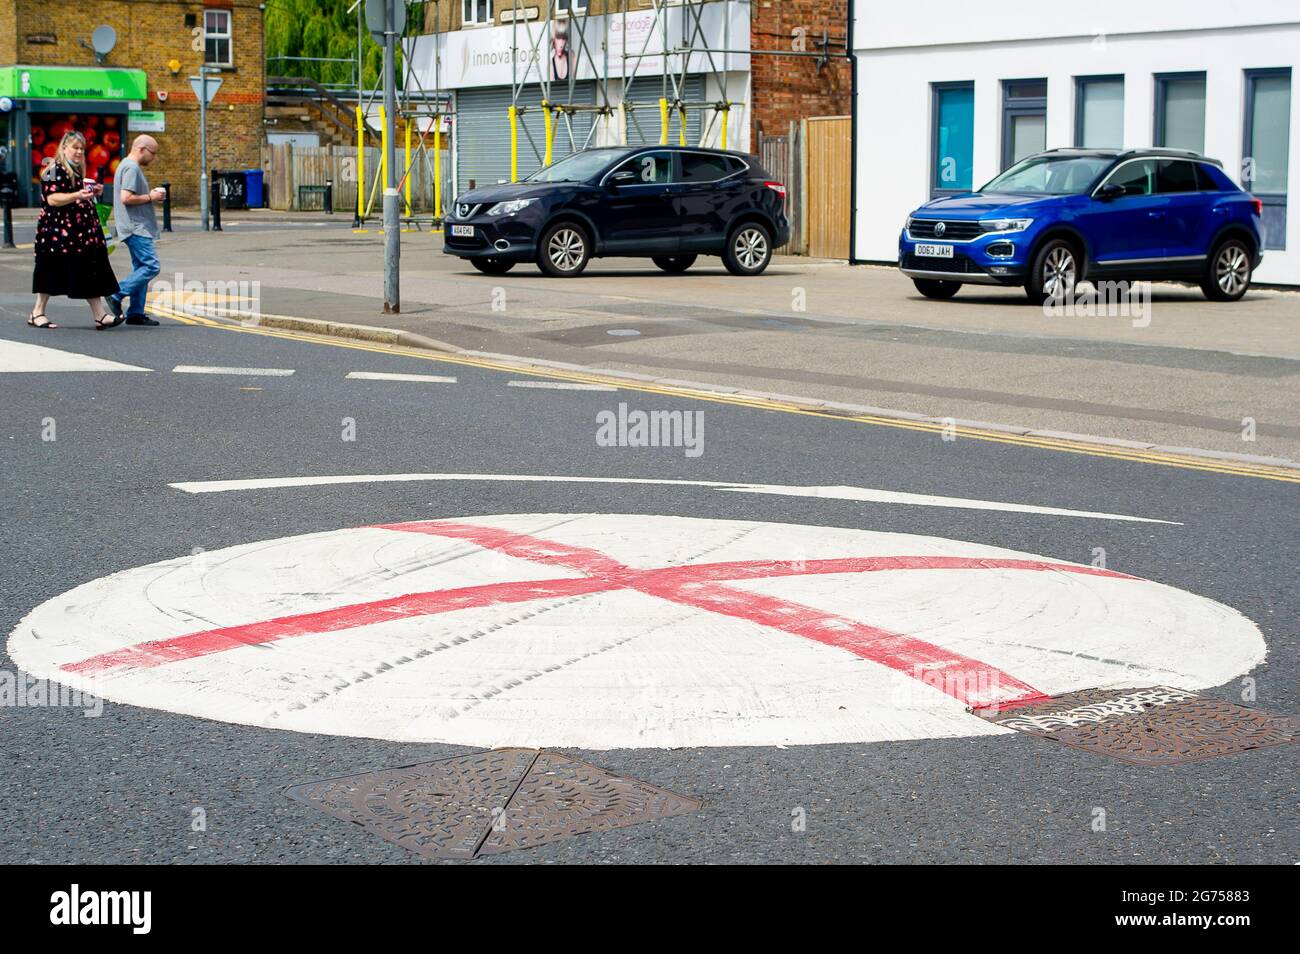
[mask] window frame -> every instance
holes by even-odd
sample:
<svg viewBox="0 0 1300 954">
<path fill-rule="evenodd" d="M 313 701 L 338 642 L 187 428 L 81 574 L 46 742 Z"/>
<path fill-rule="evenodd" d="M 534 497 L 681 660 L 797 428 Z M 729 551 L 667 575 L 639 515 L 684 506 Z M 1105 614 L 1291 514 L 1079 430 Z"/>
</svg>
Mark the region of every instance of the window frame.
<svg viewBox="0 0 1300 954">
<path fill-rule="evenodd" d="M 972 191 L 974 187 L 975 80 L 967 81 L 948 81 L 931 83 L 930 130 L 930 155 L 927 167 L 927 189 L 931 198 L 947 195 L 954 195 Z M 945 187 L 936 184 L 937 162 L 939 158 L 940 104 L 943 93 L 968 89 L 971 95 L 971 180 L 967 188 Z"/>
<path fill-rule="evenodd" d="M 1123 148 L 1124 117 L 1127 106 L 1127 92 L 1124 74 L 1096 74 L 1075 76 L 1075 107 L 1073 143 L 1076 148 Z M 1114 147 L 1104 146 L 1090 146 L 1084 142 L 1085 115 L 1084 111 L 1085 101 L 1085 89 L 1089 83 L 1119 83 L 1121 91 L 1121 142 Z"/>
<path fill-rule="evenodd" d="M 233 11 L 225 8 L 203 7 L 204 66 L 233 68 L 234 64 L 233 39 Z M 208 59 L 208 43 L 209 39 L 226 41 L 228 58 L 224 61 Z M 217 14 L 225 17 L 225 33 L 210 33 L 208 29 L 208 14 Z"/>
<path fill-rule="evenodd" d="M 1160 73 L 1154 75 L 1155 87 L 1152 145 L 1158 148 L 1183 148 L 1181 147 L 1168 147 L 1165 141 L 1166 129 L 1167 96 L 1169 84 L 1174 82 L 1200 79 L 1202 89 L 1202 143 L 1197 152 L 1204 153 L 1204 136 L 1208 119 L 1208 86 L 1206 70 L 1195 71 Z"/>
<path fill-rule="evenodd" d="M 1014 117 L 1041 115 L 1044 125 L 1044 148 L 1046 148 L 1046 132 L 1048 92 L 1048 77 L 1032 77 L 1030 78 L 1006 79 L 1001 80 L 1002 102 L 1002 127 L 1001 172 L 1005 172 L 1017 162 L 1012 152 L 1014 141 L 1012 134 Z M 1021 83 L 1040 83 L 1044 84 L 1044 95 L 1040 97 L 1011 97 L 1010 92 L 1011 88 Z"/>
<path fill-rule="evenodd" d="M 492 24 L 496 22 L 496 12 L 494 0 L 462 0 L 461 21 L 462 25 L 474 26 Z M 486 2 L 486 15 L 484 19 L 478 19 L 478 9 L 481 2 Z M 467 8 L 473 11 L 473 17 L 466 17 L 465 12 Z"/>
<path fill-rule="evenodd" d="M 1289 66 L 1269 68 L 1245 69 L 1243 76 L 1244 81 L 1242 157 L 1244 162 L 1253 152 L 1255 83 L 1259 78 L 1286 77 L 1288 81 L 1288 98 L 1293 110 L 1294 85 L 1293 72 Z M 1288 175 L 1287 191 L 1279 193 L 1274 192 L 1258 193 L 1251 187 L 1253 183 L 1242 182 L 1243 188 L 1262 203 L 1265 208 L 1281 208 L 1281 235 L 1273 235 L 1273 230 L 1265 229 L 1264 250 L 1285 251 L 1288 210 L 1288 196 L 1291 183 Z M 1288 135 L 1288 163 L 1290 160 L 1290 144 Z"/>
</svg>

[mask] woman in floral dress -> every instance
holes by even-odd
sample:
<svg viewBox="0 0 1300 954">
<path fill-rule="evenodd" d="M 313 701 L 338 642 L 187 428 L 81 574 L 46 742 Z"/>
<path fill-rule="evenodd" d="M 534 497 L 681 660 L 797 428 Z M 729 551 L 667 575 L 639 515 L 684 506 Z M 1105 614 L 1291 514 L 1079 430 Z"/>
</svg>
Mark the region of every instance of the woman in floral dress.
<svg viewBox="0 0 1300 954">
<path fill-rule="evenodd" d="M 41 174 L 42 208 L 36 229 L 33 291 L 36 295 L 36 305 L 28 320 L 33 327 L 47 329 L 58 327 L 44 315 L 50 296 L 58 295 L 87 300 L 97 329 L 111 328 L 122 322 L 105 307 L 104 297 L 118 292 L 118 284 L 111 267 L 101 224 L 95 206 L 95 200 L 104 187 L 98 184 L 88 190 L 84 183 L 85 140 L 79 133 L 69 132 L 63 136 L 58 151 Z"/>
</svg>

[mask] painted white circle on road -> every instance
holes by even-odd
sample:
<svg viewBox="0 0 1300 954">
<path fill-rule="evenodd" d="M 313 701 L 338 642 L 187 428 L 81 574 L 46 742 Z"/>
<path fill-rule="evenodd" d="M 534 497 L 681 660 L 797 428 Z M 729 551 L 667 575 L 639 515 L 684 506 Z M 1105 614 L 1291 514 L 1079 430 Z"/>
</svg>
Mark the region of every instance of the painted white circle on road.
<svg viewBox="0 0 1300 954">
<path fill-rule="evenodd" d="M 1266 648 L 1256 625 L 1233 609 L 1175 588 L 1109 571 L 968 542 L 862 530 L 646 515 L 515 514 L 355 528 L 277 539 L 151 564 L 87 583 L 36 608 L 9 638 L 9 655 L 26 671 L 124 703 L 236 723 L 316 733 L 477 746 L 656 747 L 863 742 L 992 734 L 1005 731 L 968 713 L 966 708 L 1090 688 L 1165 685 L 1194 690 L 1223 683 L 1262 662 Z"/>
</svg>

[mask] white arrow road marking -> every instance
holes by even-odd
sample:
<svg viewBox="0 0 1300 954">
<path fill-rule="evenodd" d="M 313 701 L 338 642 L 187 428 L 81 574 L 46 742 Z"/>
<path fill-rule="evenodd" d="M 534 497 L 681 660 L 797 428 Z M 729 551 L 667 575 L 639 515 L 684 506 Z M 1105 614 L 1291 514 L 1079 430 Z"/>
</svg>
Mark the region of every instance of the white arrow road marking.
<svg viewBox="0 0 1300 954">
<path fill-rule="evenodd" d="M 509 387 L 525 388 L 614 392 L 618 390 L 615 386 L 573 382 L 521 380 L 513 380 L 508 382 Z"/>
<path fill-rule="evenodd" d="M 409 473 L 405 474 L 309 476 L 178 482 L 170 483 L 170 487 L 192 494 L 366 483 L 436 481 L 537 482 L 680 486 L 701 487 L 733 492 L 767 494 L 920 506 L 988 510 L 1133 522 L 1183 525 L 1175 521 L 1118 514 L 974 499 L 928 495 L 846 486 L 791 486 L 712 481 L 636 478 L 535 475 Z"/>
<path fill-rule="evenodd" d="M 173 373 L 226 375 L 247 376 L 289 376 L 295 373 L 293 369 L 228 367 L 214 366 L 200 366 L 180 365 L 173 368 Z"/>
<path fill-rule="evenodd" d="M 111 371 L 149 371 L 150 369 L 116 362 L 109 360 L 37 345 L 0 339 L 0 373 Z"/>
<path fill-rule="evenodd" d="M 389 381 L 399 381 L 437 383 L 457 383 L 457 377 L 417 374 L 355 371 L 346 375 L 347 379 Z"/>
<path fill-rule="evenodd" d="M 482 746 L 654 747 L 846 743 L 1001 734 L 1008 731 L 969 713 L 966 707 L 1097 688 L 1165 685 L 1191 691 L 1231 681 L 1263 661 L 1267 649 L 1256 625 L 1231 608 L 1169 586 L 1102 569 L 960 540 L 830 527 L 635 514 L 507 514 L 351 528 L 257 542 L 126 570 L 77 587 L 30 612 L 8 640 L 9 655 L 23 670 L 113 701 L 235 723 L 326 734 Z"/>
</svg>

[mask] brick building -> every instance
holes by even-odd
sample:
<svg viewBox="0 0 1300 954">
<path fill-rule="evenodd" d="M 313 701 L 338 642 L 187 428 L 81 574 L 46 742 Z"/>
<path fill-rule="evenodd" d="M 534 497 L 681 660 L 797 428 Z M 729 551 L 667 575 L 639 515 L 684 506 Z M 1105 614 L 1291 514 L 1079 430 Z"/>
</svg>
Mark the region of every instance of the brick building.
<svg viewBox="0 0 1300 954">
<path fill-rule="evenodd" d="M 85 0 L 76 4 L 58 4 L 43 0 L 0 0 L 0 108 L 0 141 L 6 149 L 0 167 L 17 173 L 24 204 L 35 204 L 34 181 L 41 163 L 64 130 L 72 127 L 88 135 L 88 164 L 108 183 L 135 133 L 147 132 L 158 140 L 162 150 L 149 171 L 151 183 L 171 182 L 174 203 L 193 206 L 198 204 L 199 156 L 199 110 L 189 80 L 203 63 L 218 69 L 222 84 L 208 111 L 208 165 L 222 169 L 259 168 L 265 97 L 262 5 L 256 0 Z M 99 55 L 91 48 L 92 31 L 103 24 L 114 28 L 117 42 L 108 53 Z"/>
<path fill-rule="evenodd" d="M 755 142 L 759 131 L 780 136 L 788 131 L 790 122 L 809 117 L 849 115 L 852 107 L 851 68 L 846 53 L 848 14 L 848 0 L 752 0 L 751 49 L 830 54 L 826 57 L 753 55 L 751 62 L 753 90 L 752 127 Z"/>
</svg>

